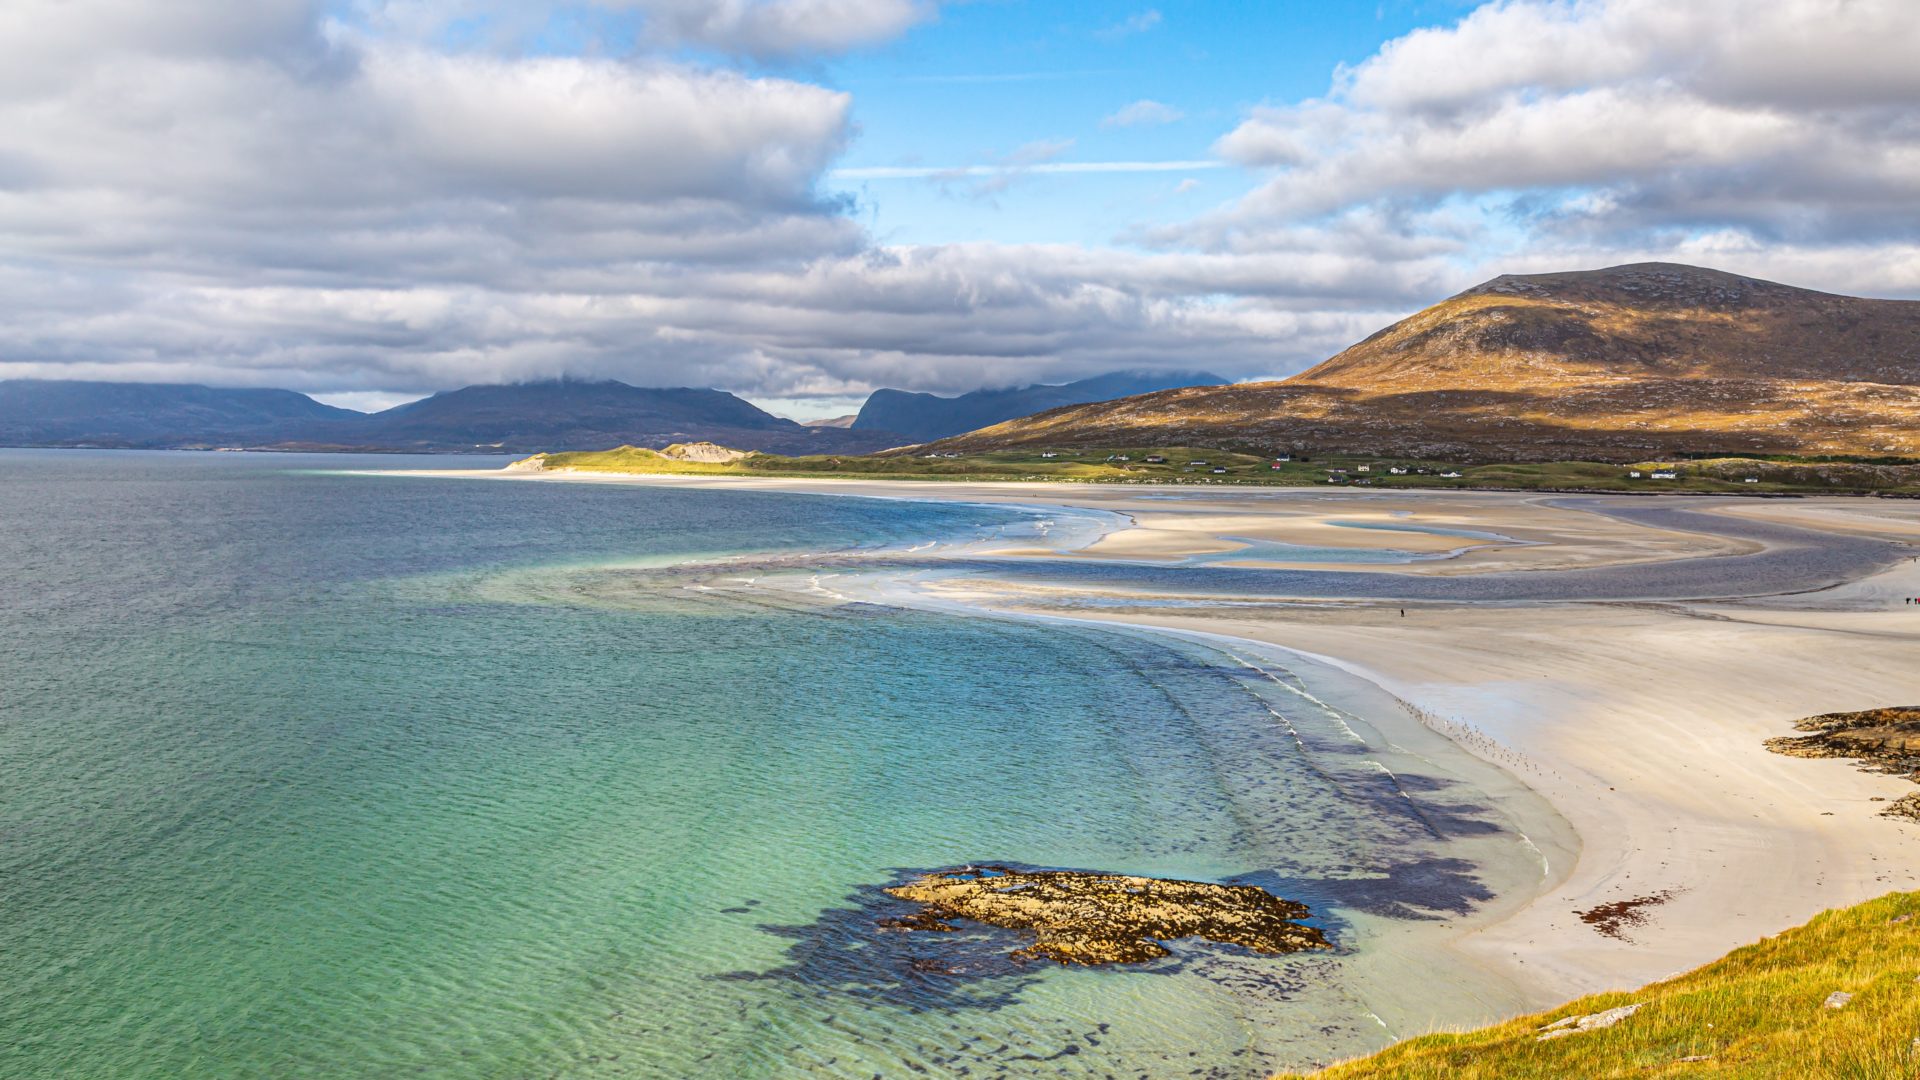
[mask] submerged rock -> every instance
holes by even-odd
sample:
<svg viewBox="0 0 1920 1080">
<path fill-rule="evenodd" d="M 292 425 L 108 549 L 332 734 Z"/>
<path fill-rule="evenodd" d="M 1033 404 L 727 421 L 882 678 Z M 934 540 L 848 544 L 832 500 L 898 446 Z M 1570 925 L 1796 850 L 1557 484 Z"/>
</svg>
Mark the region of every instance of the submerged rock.
<svg viewBox="0 0 1920 1080">
<path fill-rule="evenodd" d="M 1050 959 L 1065 964 L 1137 963 L 1170 955 L 1161 941 L 1197 937 L 1271 954 L 1331 947 L 1320 930 L 1292 921 L 1309 916 L 1309 908 L 1249 885 L 1230 885 L 1063 870 L 1018 870 L 1002 866 L 973 866 L 929 873 L 884 891 L 893 896 L 923 905 L 915 914 L 882 922 L 891 929 L 952 931 L 952 920 L 964 919 L 1002 928 L 1033 931 L 1035 942 L 1011 954 L 1016 959 Z"/>
</svg>

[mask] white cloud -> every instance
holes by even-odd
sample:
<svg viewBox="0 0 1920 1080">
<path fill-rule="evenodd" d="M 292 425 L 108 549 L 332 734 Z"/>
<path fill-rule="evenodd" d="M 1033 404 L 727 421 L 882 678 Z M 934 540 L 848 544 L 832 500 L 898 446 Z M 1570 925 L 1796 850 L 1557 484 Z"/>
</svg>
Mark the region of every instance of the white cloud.
<svg viewBox="0 0 1920 1080">
<path fill-rule="evenodd" d="M 1479 8 L 1455 26 L 1410 33 L 1338 77 L 1329 99 L 1255 109 L 1215 147 L 1222 157 L 1275 174 L 1235 209 L 1203 222 L 1199 232 L 1230 230 L 1261 218 L 1312 215 L 1377 199 L 1512 198 L 1515 206 L 1557 228 L 1628 234 L 1642 230 L 1735 227 L 1790 240 L 1920 226 L 1897 210 L 1920 197 L 1920 130 L 1910 110 L 1920 93 L 1920 20 L 1899 0 L 1785 0 L 1758 6 L 1735 0 L 1700 0 L 1683 6 L 1646 0 L 1505 0 Z"/>
<path fill-rule="evenodd" d="M 1156 9 L 1147 9 L 1126 17 L 1118 22 L 1101 28 L 1095 32 L 1096 36 L 1111 41 L 1153 30 L 1163 22 L 1162 14 Z"/>
<path fill-rule="evenodd" d="M 666 198 L 721 197 L 774 205 L 803 202 L 815 177 L 842 148 L 847 132 L 848 96 L 804 84 L 661 65 L 644 66 L 566 58 L 502 59 L 382 50 L 367 54 L 363 104 L 414 166 L 434 171 L 444 187 L 494 187 L 521 194 L 655 200 Z"/>
<path fill-rule="evenodd" d="M 1221 161 L 1066 161 L 1070 143 L 1036 143 L 998 160 L 947 168 L 832 168 L 854 136 L 848 95 L 803 81 L 692 64 L 685 49 L 787 59 L 876 44 L 935 14 L 931 4 L 849 0 L 617 0 L 652 21 L 640 49 L 561 58 L 518 51 L 524 7 L 488 0 L 255 1 L 13 0 L 0 18 L 0 373 L 286 385 L 368 404 L 474 381 L 570 373 L 656 384 L 705 384 L 781 399 L 853 397 L 874 384 L 951 391 L 1154 364 L 1256 376 L 1297 370 L 1406 312 L 1492 274 L 1672 257 L 1839 291 L 1920 294 L 1920 124 L 1916 29 L 1891 0 L 1784 0 L 1780 3 L 1504 0 L 1450 27 L 1408 35 L 1334 78 L 1326 98 L 1260 106 L 1218 142 L 1218 154 L 1261 175 L 1257 191 L 1193 221 L 1116 226 L 1116 245 L 877 246 L 820 180 L 932 178 L 981 195 L 1022 176 L 1219 169 Z M 462 52 L 434 44 L 454 21 L 485 16 L 497 36 Z"/>
<path fill-rule="evenodd" d="M 1185 114 L 1175 107 L 1149 99 L 1141 99 L 1126 105 L 1103 119 L 1100 126 L 1104 128 L 1164 125 L 1184 119 Z"/>
<path fill-rule="evenodd" d="M 656 37 L 674 43 L 688 43 L 737 54 L 763 58 L 839 53 L 887 42 L 937 14 L 933 0 L 602 0 L 607 6 L 636 8 L 647 14 L 650 30 Z"/>
<path fill-rule="evenodd" d="M 614 60 L 448 52 L 318 21 L 305 38 L 279 25 L 240 44 L 145 51 L 132 39 L 112 62 L 76 62 L 0 95 L 9 180 L 0 190 L 0 374 L 285 385 L 364 405 L 470 382 L 573 373 L 659 384 L 711 384 L 767 396 L 848 395 L 880 382 L 942 390 L 1091 374 L 1121 366 L 1212 366 L 1234 374 L 1292 369 L 1378 318 L 1381 278 L 1367 259 L 1281 254 L 1260 258 L 994 245 L 875 249 L 816 184 L 849 136 L 847 96 L 800 82 L 695 68 L 657 58 Z M 1071 142 L 1033 143 L 960 178 L 985 183 L 1034 172 L 1210 167 L 1210 162 L 1079 163 L 1058 161 Z M 1417 296 L 1431 267 L 1398 278 Z"/>
<path fill-rule="evenodd" d="M 1213 160 L 1173 160 L 1165 161 L 1039 162 L 1023 165 L 913 166 L 876 166 L 833 169 L 830 176 L 840 180 L 918 179 L 954 176 L 997 176 L 1011 171 L 1038 174 L 1078 174 L 1176 172 L 1224 168 L 1227 163 Z"/>
</svg>

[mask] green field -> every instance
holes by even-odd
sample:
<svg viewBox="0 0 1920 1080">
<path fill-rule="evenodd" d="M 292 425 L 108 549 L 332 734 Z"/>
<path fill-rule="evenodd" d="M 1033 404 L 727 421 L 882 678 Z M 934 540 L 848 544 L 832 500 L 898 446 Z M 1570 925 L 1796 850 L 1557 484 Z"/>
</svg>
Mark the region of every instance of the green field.
<svg viewBox="0 0 1920 1080">
<path fill-rule="evenodd" d="M 1579 462 L 1532 464 L 1484 464 L 1351 455 L 1297 457 L 1284 463 L 1268 457 L 1200 448 L 1129 447 L 1043 452 L 1021 450 L 957 456 L 915 454 L 784 456 L 758 453 L 725 465 L 688 462 L 645 449 L 624 446 L 615 450 L 550 454 L 546 468 L 645 474 L 840 477 L 967 481 L 972 480 L 1231 485 L 1338 486 L 1404 489 L 1433 488 L 1562 491 L 1606 491 L 1750 494 L 1869 493 L 1920 496 L 1920 463 L 1731 458 L 1618 464 Z M 1670 471 L 1674 479 L 1654 479 L 1654 473 Z"/>
<path fill-rule="evenodd" d="M 1810 1080 L 1879 1080 L 1920 1075 L 1920 893 L 1896 893 L 1861 905 L 1823 913 L 1807 924 L 1737 950 L 1712 964 L 1632 992 L 1592 995 L 1549 1011 L 1473 1032 L 1422 1036 L 1314 1075 L 1319 1080 L 1590 1080 L 1625 1077 L 1806 1078 Z M 1631 1004 L 1641 1008 L 1612 1026 L 1542 1041 L 1542 1029 L 1563 1018 L 1587 1016 Z M 1837 1008 L 1827 1004 L 1835 992 L 1853 995 Z"/>
</svg>

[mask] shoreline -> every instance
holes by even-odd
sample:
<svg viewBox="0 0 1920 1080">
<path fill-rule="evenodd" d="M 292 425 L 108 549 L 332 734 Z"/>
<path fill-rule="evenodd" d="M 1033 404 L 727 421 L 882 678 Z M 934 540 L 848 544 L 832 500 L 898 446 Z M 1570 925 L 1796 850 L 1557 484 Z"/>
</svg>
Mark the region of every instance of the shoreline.
<svg viewBox="0 0 1920 1080">
<path fill-rule="evenodd" d="M 1086 589 L 1006 585 L 982 570 L 902 584 L 931 601 L 998 615 L 1049 617 L 1253 643 L 1340 669 L 1441 723 L 1424 728 L 1524 783 L 1568 822 L 1581 852 L 1565 873 L 1496 921 L 1467 929 L 1453 944 L 1459 955 L 1548 1005 L 1592 991 L 1635 987 L 1715 959 L 1730 949 L 1803 922 L 1814 913 L 1920 883 L 1920 831 L 1875 816 L 1876 806 L 1911 789 L 1903 779 L 1860 773 L 1845 762 L 1792 759 L 1769 754 L 1761 743 L 1815 712 L 1910 703 L 1920 616 L 1902 620 L 1893 597 L 1920 596 L 1920 564 L 1909 560 L 1796 593 L 1620 601 L 1416 602 L 1401 616 L 1393 600 L 1338 598 L 1304 604 L 1185 597 L 1180 607 L 1155 607 L 1150 593 L 1115 593 L 1089 609 Z M 1443 560 L 1454 579 L 1513 572 L 1642 565 L 1754 553 L 1749 547 L 1547 503 L 1562 496 L 1437 492 L 1393 494 L 1303 491 L 1261 497 L 1277 520 L 1265 539 L 1316 533 L 1363 502 L 1421 503 L 1412 516 L 1474 518 L 1487 531 L 1533 544 L 1472 546 Z M 1134 522 L 1168 509 L 1140 503 L 1162 493 L 1042 483 L 923 485 L 864 480 L 801 481 L 433 471 L 414 475 L 765 490 L 1117 513 Z M 1920 506 L 1837 498 L 1768 501 L 1707 511 L 1815 531 L 1908 543 L 1920 535 Z M 1672 895 L 1626 936 L 1610 937 L 1581 922 L 1578 911 L 1659 893 Z M 1244 492 L 1167 491 L 1181 501 L 1226 501 Z M 1365 568 L 1418 578 L 1417 563 Z M 1339 538 L 1380 547 L 1382 533 Z M 1075 556 L 1035 552 L 1033 563 Z"/>
<path fill-rule="evenodd" d="M 1516 886 L 1520 895 L 1500 894 L 1467 914 L 1446 918 L 1444 929 L 1418 919 L 1380 919 L 1368 928 L 1367 946 L 1347 971 L 1351 987 L 1394 1042 L 1440 1029 L 1479 1027 L 1491 1015 L 1510 1015 L 1552 1006 L 1564 998 L 1462 947 L 1473 935 L 1514 917 L 1572 874 L 1581 854 L 1581 840 L 1568 819 L 1509 762 L 1428 723 L 1416 708 L 1375 680 L 1334 658 L 1259 639 L 1186 626 L 1064 615 L 990 606 L 927 594 L 901 596 L 912 586 L 870 590 L 876 602 L 972 617 L 1008 618 L 1139 633 L 1200 645 L 1234 661 L 1263 669 L 1270 664 L 1299 678 L 1309 690 L 1326 694 L 1328 673 L 1342 682 L 1340 698 L 1349 700 L 1356 688 L 1375 700 L 1343 712 L 1365 723 L 1393 752 L 1413 756 L 1425 766 L 1420 773 L 1465 779 L 1540 865 L 1539 872 Z M 1446 966 L 1420 969 L 1428 980 L 1414 987 L 1405 982 L 1407 956 L 1416 953 Z"/>
</svg>

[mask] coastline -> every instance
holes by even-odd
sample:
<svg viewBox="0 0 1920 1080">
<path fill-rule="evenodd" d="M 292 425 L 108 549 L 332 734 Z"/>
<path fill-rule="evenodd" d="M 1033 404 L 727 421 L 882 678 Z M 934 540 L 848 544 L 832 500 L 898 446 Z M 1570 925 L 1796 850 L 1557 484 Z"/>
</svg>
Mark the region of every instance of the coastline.
<svg viewBox="0 0 1920 1080">
<path fill-rule="evenodd" d="M 1787 759 L 1766 753 L 1761 743 L 1811 713 L 1907 703 L 1920 622 L 1891 601 L 1920 594 L 1920 565 L 1907 562 L 1798 595 L 1701 600 L 1484 603 L 1422 602 L 1407 609 L 1375 600 L 1232 602 L 1189 596 L 1171 606 L 1135 590 L 1118 590 L 1089 606 L 1085 590 L 1000 582 L 978 571 L 911 582 L 926 602 L 1002 614 L 1066 618 L 1251 642 L 1342 669 L 1419 710 L 1467 751 L 1508 769 L 1568 820 L 1581 848 L 1577 862 L 1522 905 L 1464 933 L 1452 947 L 1538 1004 L 1659 979 L 1834 907 L 1920 884 L 1920 832 L 1875 816 L 1876 805 L 1910 789 L 1899 779 L 1860 773 L 1844 762 Z M 1517 542 L 1466 544 L 1448 558 L 1367 568 L 1414 577 L 1447 576 L 1636 565 L 1755 553 L 1756 543 L 1624 522 L 1538 496 L 1435 493 L 1356 498 L 1344 492 L 1292 492 L 1210 516 L 1156 506 L 1158 492 L 1107 493 L 1080 485 L 929 485 L 863 480 L 806 481 L 447 472 L 426 475 L 768 490 L 1108 511 L 1134 522 L 1069 553 L 1021 548 L 997 553 L 1017 560 L 1073 559 L 1129 530 L 1164 533 L 1129 557 L 1170 561 L 1217 552 L 1243 538 L 1392 549 L 1409 534 L 1329 525 L 1362 509 L 1411 512 L 1387 521 L 1448 527 L 1467 522 Z M 1920 533 L 1920 509 L 1812 499 L 1709 509 L 1713 513 L 1907 542 Z M 1645 925 L 1611 938 L 1582 923 L 1575 913 L 1604 904 L 1664 894 Z M 1246 530 L 1264 510 L 1273 518 L 1263 535 Z M 1185 491 L 1167 494 L 1169 502 L 1217 501 Z"/>
<path fill-rule="evenodd" d="M 1364 738 L 1376 756 L 1413 761 L 1420 778 L 1469 783 L 1503 830 L 1520 841 L 1529 864 L 1519 873 L 1511 850 L 1482 854 L 1478 870 L 1502 876 L 1495 894 L 1473 910 L 1447 916 L 1443 926 L 1417 919 L 1368 919 L 1359 930 L 1365 945 L 1344 971 L 1349 986 L 1392 1041 L 1433 1031 L 1478 1026 L 1492 1016 L 1512 1015 L 1556 1003 L 1564 996 L 1466 946 L 1475 935 L 1510 920 L 1571 875 L 1581 854 L 1581 839 L 1567 819 L 1496 746 L 1472 744 L 1427 722 L 1412 705 L 1372 678 L 1333 658 L 1266 640 L 1173 622 L 1064 615 L 990 604 L 946 592 L 871 585 L 859 591 L 858 599 L 965 615 L 1036 620 L 1169 637 L 1217 651 L 1233 661 L 1283 669 L 1369 731 Z M 1410 968 L 1421 974 L 1418 983 L 1407 979 Z"/>
</svg>

